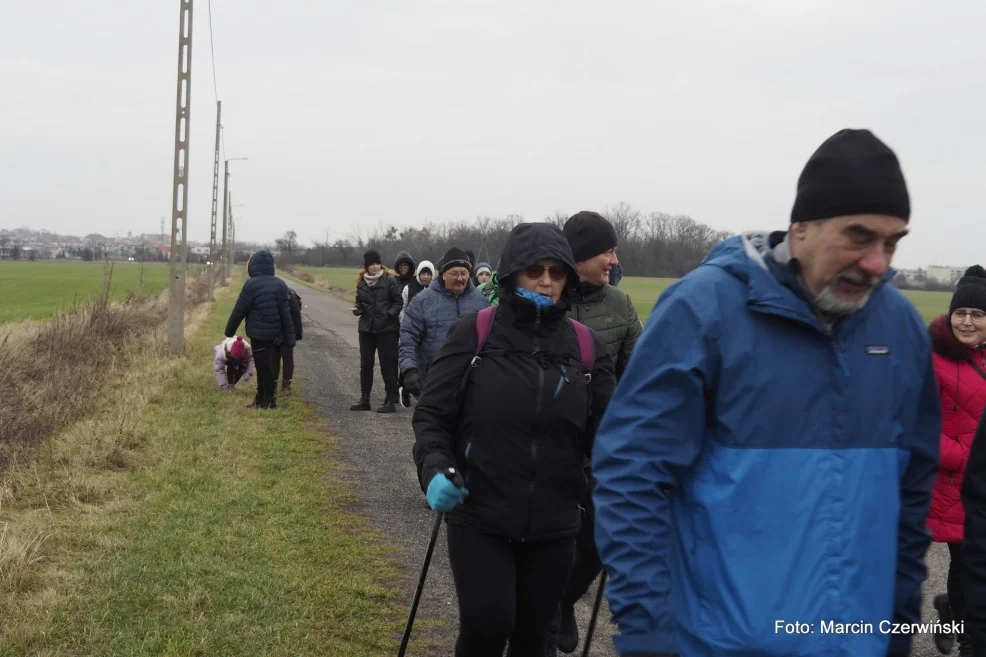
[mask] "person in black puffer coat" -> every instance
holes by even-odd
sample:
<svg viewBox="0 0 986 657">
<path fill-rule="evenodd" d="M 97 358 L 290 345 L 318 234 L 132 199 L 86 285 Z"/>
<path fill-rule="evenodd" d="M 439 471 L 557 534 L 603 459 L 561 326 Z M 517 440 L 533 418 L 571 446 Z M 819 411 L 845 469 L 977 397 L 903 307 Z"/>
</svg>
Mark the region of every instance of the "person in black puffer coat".
<svg viewBox="0 0 986 657">
<path fill-rule="evenodd" d="M 401 291 L 415 280 L 415 270 L 416 264 L 409 252 L 401 250 L 398 254 L 394 263 L 394 270 L 396 273 L 396 279 Z"/>
<path fill-rule="evenodd" d="M 289 298 L 289 289 L 285 282 L 275 276 L 274 258 L 268 250 L 254 252 L 248 263 L 248 273 L 250 277 L 243 286 L 227 323 L 225 334 L 227 338 L 234 337 L 241 322 L 246 318 L 246 333 L 251 342 L 257 373 L 258 390 L 254 402 L 249 406 L 264 409 L 276 409 L 276 375 L 275 364 L 279 362 L 279 350 L 284 345 L 293 347 L 296 342 L 295 326 L 292 319 Z"/>
<path fill-rule="evenodd" d="M 379 352 L 381 373 L 385 384 L 385 400 L 376 412 L 393 414 L 398 398 L 398 359 L 399 317 L 402 307 L 401 289 L 393 272 L 389 272 L 384 269 L 378 252 L 371 250 L 364 254 L 364 267 L 357 276 L 356 302 L 352 314 L 359 316 L 358 326 L 361 364 L 360 375 L 361 398 L 349 409 L 355 411 L 370 411 L 370 395 L 372 388 L 375 353 Z"/>
<path fill-rule="evenodd" d="M 294 345 L 285 344 L 279 348 L 279 359 L 275 364 L 275 383 L 283 365 L 283 373 L 281 395 L 287 396 L 291 395 L 294 369 Z M 295 331 L 296 342 L 303 341 L 303 329 L 301 313 L 302 307 L 302 299 L 293 288 L 289 288 L 289 303 L 291 316 Z"/>
<path fill-rule="evenodd" d="M 579 280 L 571 249 L 560 228 L 546 223 L 525 223 L 513 228 L 499 263 L 500 301 L 480 360 L 476 362 L 478 313 L 469 313 L 454 321 L 436 359 L 432 363 L 412 420 L 416 441 L 413 452 L 420 483 L 433 509 L 446 512 L 449 558 L 458 597 L 460 622 L 455 657 L 499 657 L 509 640 L 511 655 L 543 655 L 548 627 L 564 591 L 582 519 L 581 502 L 588 486 L 582 465 L 590 452 L 596 429 L 616 385 L 613 358 L 594 331 L 595 359 L 590 373 L 582 363 L 576 329 L 567 316 Z M 465 477 L 461 489 L 445 473 L 453 467 Z"/>
</svg>

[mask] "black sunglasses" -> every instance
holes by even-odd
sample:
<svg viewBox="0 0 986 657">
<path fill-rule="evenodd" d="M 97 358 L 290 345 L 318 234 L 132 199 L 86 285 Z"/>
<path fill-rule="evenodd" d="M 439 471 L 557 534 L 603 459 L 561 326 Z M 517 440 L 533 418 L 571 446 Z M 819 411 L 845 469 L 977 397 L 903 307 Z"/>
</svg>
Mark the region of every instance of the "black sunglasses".
<svg viewBox="0 0 986 657">
<path fill-rule="evenodd" d="M 554 265 L 547 268 L 550 278 L 554 281 L 563 281 L 567 276 L 567 269 L 562 265 Z M 541 278 L 546 268 L 543 265 L 535 264 L 524 269 L 525 277 L 532 279 L 537 279 Z"/>
</svg>

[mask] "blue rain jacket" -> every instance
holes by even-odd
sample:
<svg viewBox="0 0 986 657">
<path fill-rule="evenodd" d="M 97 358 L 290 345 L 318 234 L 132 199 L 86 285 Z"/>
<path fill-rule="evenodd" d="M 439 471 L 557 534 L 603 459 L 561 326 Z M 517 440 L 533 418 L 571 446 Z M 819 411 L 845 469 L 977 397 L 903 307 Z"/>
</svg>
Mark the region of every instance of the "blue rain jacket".
<svg viewBox="0 0 986 657">
<path fill-rule="evenodd" d="M 597 545 L 610 578 L 606 591 L 619 634 L 614 640 L 620 654 L 647 651 L 693 657 L 885 657 L 888 649 L 908 651 L 912 634 L 889 634 L 894 622 L 920 622 L 921 584 L 927 574 L 923 556 L 931 538 L 924 525 L 937 466 L 940 412 L 927 329 L 913 305 L 884 279 L 865 307 L 828 329 L 815 318 L 790 268 L 767 259 L 751 239 L 741 235 L 717 245 L 700 267 L 668 288 L 658 300 L 599 428 L 593 454 Z M 864 623 L 856 633 L 837 634 L 832 623 Z M 804 623 L 808 633 L 788 633 L 779 623 Z"/>
</svg>

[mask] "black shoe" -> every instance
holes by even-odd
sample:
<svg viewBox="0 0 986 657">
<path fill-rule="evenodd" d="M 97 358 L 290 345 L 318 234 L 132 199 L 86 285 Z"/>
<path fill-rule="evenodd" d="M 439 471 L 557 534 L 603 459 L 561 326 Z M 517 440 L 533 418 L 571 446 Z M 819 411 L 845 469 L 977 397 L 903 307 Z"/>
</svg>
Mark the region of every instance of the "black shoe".
<svg viewBox="0 0 986 657">
<path fill-rule="evenodd" d="M 395 400 L 396 402 L 395 396 L 387 395 L 383 403 L 377 410 L 378 413 L 395 413 Z"/>
<path fill-rule="evenodd" d="M 371 411 L 370 400 L 368 393 L 367 395 L 362 395 L 359 401 L 355 404 L 350 407 L 351 411 Z"/>
<path fill-rule="evenodd" d="M 579 633 L 573 607 L 563 605 L 562 608 L 560 625 L 557 636 L 557 645 L 560 650 L 567 654 L 573 653 L 579 645 Z"/>
<path fill-rule="evenodd" d="M 409 391 L 401 386 L 400 391 L 400 403 L 403 408 L 409 408 L 411 404 L 411 396 Z"/>
<path fill-rule="evenodd" d="M 939 619 L 943 627 L 953 621 L 947 594 L 939 594 L 934 597 L 933 604 L 939 615 Z M 938 651 L 943 654 L 950 654 L 955 643 L 956 638 L 954 633 L 937 631 L 933 637 L 935 645 Z"/>
</svg>

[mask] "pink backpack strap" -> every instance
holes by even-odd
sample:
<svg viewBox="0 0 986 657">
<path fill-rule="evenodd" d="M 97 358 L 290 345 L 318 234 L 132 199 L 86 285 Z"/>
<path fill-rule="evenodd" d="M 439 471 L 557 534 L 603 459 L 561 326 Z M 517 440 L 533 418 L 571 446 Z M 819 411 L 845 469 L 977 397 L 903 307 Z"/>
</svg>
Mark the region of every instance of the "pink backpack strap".
<svg viewBox="0 0 986 657">
<path fill-rule="evenodd" d="M 471 366 L 475 367 L 481 359 L 479 355 L 483 348 L 490 334 L 492 327 L 497 306 L 489 306 L 477 312 L 476 328 L 477 342 L 477 346 Z"/>
<path fill-rule="evenodd" d="M 569 317 L 568 318 L 574 329 L 577 337 L 582 363 L 591 373 L 595 358 L 595 343 L 590 329 L 580 322 Z"/>
</svg>

